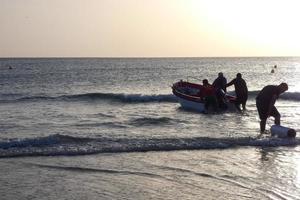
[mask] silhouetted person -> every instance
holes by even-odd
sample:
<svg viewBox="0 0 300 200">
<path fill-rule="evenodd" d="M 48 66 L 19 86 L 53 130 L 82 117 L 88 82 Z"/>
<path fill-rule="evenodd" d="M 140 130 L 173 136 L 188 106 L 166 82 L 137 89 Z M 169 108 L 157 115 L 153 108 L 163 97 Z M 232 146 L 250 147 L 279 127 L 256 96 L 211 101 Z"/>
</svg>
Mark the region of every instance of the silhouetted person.
<svg viewBox="0 0 300 200">
<path fill-rule="evenodd" d="M 280 125 L 280 114 L 276 108 L 275 103 L 280 94 L 281 94 L 288 90 L 288 86 L 286 83 L 282 83 L 278 86 L 274 85 L 269 85 L 264 87 L 259 93 L 256 98 L 256 105 L 260 119 L 260 131 L 263 132 L 265 131 L 266 121 L 268 117 L 273 116 L 275 119 L 275 123 L 276 125 Z"/>
<path fill-rule="evenodd" d="M 217 90 L 220 89 L 222 89 L 225 93 L 226 91 L 226 87 L 227 81 L 225 77 L 224 77 L 222 72 L 221 71 L 218 75 L 218 77 L 214 80 L 213 85 Z"/>
<path fill-rule="evenodd" d="M 235 89 L 236 97 L 237 98 L 236 101 L 235 105 L 240 112 L 241 110 L 240 105 L 242 104 L 243 111 L 244 110 L 246 110 L 246 104 L 248 97 L 248 90 L 247 85 L 245 81 L 242 77 L 241 73 L 237 73 L 236 78 L 231 81 L 227 84 L 226 83 L 226 87 L 228 87 L 232 85 L 234 85 Z"/>
<path fill-rule="evenodd" d="M 215 92 L 215 88 L 210 84 L 209 83 L 207 79 L 205 79 L 202 81 L 204 89 L 202 95 L 204 99 L 205 103 L 205 111 L 207 112 L 210 105 L 212 105 L 212 106 L 215 112 L 217 109 L 217 101 Z"/>
<path fill-rule="evenodd" d="M 213 85 L 216 90 L 216 95 L 218 102 L 219 107 L 222 109 L 226 109 L 227 107 L 227 106 L 224 101 L 224 99 L 226 91 L 226 87 L 227 81 L 225 77 L 224 77 L 222 72 L 221 71 L 218 75 L 218 78 L 214 80 Z"/>
</svg>

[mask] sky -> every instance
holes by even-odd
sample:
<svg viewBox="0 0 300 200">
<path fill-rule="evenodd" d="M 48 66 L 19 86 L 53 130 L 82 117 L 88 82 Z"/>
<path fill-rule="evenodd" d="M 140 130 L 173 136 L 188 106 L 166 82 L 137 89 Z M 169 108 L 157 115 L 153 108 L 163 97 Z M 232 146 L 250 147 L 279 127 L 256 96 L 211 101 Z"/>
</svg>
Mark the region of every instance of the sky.
<svg viewBox="0 0 300 200">
<path fill-rule="evenodd" d="M 300 15 L 300 0 L 294 0 L 0 0 L 0 57 L 195 57 L 282 56 L 300 56 L 300 27 L 299 23 Z"/>
</svg>

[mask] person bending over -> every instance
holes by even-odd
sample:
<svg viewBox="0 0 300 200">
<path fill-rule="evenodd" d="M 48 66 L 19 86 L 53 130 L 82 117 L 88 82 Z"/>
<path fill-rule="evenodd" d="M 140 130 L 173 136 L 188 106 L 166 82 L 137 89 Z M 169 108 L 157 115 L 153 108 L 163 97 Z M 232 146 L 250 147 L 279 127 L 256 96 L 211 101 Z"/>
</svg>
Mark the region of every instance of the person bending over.
<svg viewBox="0 0 300 200">
<path fill-rule="evenodd" d="M 259 93 L 256 98 L 256 105 L 260 119 L 260 131 L 263 132 L 265 131 L 266 121 L 268 117 L 273 116 L 275 119 L 275 123 L 276 125 L 280 125 L 280 114 L 276 108 L 275 103 L 279 96 L 281 94 L 288 90 L 288 86 L 286 83 L 282 83 L 278 86 L 274 85 L 268 85 L 263 88 Z"/>
</svg>

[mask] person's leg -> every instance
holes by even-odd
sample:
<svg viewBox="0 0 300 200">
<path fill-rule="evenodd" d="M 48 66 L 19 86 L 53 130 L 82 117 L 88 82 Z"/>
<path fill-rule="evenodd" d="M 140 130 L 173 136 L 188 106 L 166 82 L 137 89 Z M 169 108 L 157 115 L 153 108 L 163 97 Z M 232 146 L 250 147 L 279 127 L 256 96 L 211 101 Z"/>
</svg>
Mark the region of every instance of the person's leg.
<svg viewBox="0 0 300 200">
<path fill-rule="evenodd" d="M 271 110 L 270 116 L 273 116 L 275 119 L 275 121 L 274 121 L 276 125 L 280 125 L 280 120 L 281 116 L 279 112 L 278 111 L 275 106 L 272 108 L 272 112 Z"/>
<path fill-rule="evenodd" d="M 220 89 L 219 88 L 216 92 L 216 96 L 218 105 L 219 108 L 223 110 L 227 108 L 227 106 L 224 101 L 224 95 Z"/>
<path fill-rule="evenodd" d="M 212 96 L 212 103 L 214 111 L 217 112 L 218 110 L 218 105 L 217 100 L 215 96 Z"/>
<path fill-rule="evenodd" d="M 261 120 L 260 123 L 260 130 L 262 134 L 265 131 L 266 121 L 268 117 L 267 114 L 266 106 L 262 103 L 258 101 L 256 101 L 256 105 L 260 120 Z"/>
<path fill-rule="evenodd" d="M 245 111 L 246 109 L 246 104 L 244 102 L 242 105 L 243 110 Z"/>
<path fill-rule="evenodd" d="M 243 100 L 242 103 L 242 107 L 245 112 L 246 109 L 246 101 L 248 100 Z"/>
<path fill-rule="evenodd" d="M 205 107 L 204 105 L 206 112 L 208 109 L 209 105 L 209 101 L 207 97 L 205 99 Z"/>
<path fill-rule="evenodd" d="M 261 119 L 260 124 L 260 130 L 262 134 L 265 130 L 266 123 L 266 119 Z"/>
<path fill-rule="evenodd" d="M 280 115 L 276 117 L 275 118 L 275 123 L 276 125 L 280 125 Z"/>
<path fill-rule="evenodd" d="M 222 98 L 221 100 L 220 96 L 216 96 L 217 104 L 218 108 L 222 108 Z"/>
</svg>

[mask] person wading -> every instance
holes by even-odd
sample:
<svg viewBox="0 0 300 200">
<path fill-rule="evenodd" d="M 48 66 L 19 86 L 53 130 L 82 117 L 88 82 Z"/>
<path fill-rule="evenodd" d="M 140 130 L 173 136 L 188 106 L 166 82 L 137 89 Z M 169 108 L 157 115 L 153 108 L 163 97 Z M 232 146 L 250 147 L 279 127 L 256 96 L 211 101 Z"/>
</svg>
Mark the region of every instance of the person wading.
<svg viewBox="0 0 300 200">
<path fill-rule="evenodd" d="M 275 103 L 279 96 L 281 94 L 288 90 L 288 86 L 286 83 L 282 83 L 279 85 L 269 85 L 264 87 L 259 93 L 256 98 L 256 105 L 260 119 L 260 131 L 263 132 L 265 131 L 266 121 L 268 117 L 273 116 L 275 119 L 275 123 L 276 125 L 280 125 L 280 114 L 276 108 Z"/>
<path fill-rule="evenodd" d="M 237 73 L 236 78 L 231 81 L 227 84 L 226 83 L 226 87 L 228 87 L 232 85 L 234 85 L 235 89 L 236 97 L 237 97 L 235 105 L 238 110 L 241 111 L 240 105 L 242 105 L 243 110 L 246 110 L 246 104 L 248 97 L 248 90 L 246 82 L 242 77 L 242 75 L 241 73 Z"/>
</svg>

